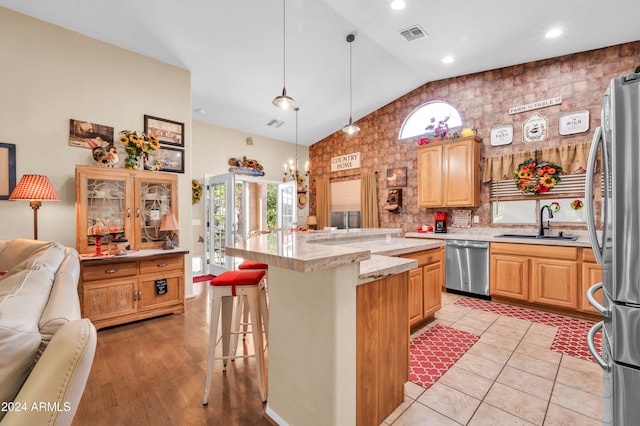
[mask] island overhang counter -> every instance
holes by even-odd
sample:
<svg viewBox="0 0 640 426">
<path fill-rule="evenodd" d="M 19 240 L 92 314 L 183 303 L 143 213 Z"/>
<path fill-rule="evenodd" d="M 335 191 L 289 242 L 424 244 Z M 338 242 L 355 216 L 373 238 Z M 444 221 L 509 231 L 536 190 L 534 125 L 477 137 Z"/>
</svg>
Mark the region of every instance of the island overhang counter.
<svg viewBox="0 0 640 426">
<path fill-rule="evenodd" d="M 400 233 L 400 229 L 373 229 L 348 232 L 316 233 L 278 232 L 255 237 L 226 248 L 228 255 L 269 264 L 268 279 L 270 311 L 268 369 L 268 397 L 266 413 L 276 424 L 335 425 L 379 425 L 403 400 L 403 387 L 408 378 L 409 323 L 408 318 L 408 271 L 418 266 L 415 260 L 370 253 L 385 253 L 380 248 L 386 244 L 396 250 L 399 239 L 390 237 Z M 414 250 L 436 246 L 440 243 L 413 240 Z"/>
</svg>

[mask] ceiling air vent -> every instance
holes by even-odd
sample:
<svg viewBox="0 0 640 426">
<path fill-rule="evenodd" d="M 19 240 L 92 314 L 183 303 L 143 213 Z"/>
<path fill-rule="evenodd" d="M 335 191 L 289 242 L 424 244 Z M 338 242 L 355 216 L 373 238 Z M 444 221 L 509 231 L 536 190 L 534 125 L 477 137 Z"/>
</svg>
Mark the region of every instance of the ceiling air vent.
<svg viewBox="0 0 640 426">
<path fill-rule="evenodd" d="M 284 121 L 275 119 L 271 119 L 267 124 L 267 126 L 278 128 L 282 126 L 284 123 Z"/>
<path fill-rule="evenodd" d="M 418 25 L 416 25 L 400 31 L 400 35 L 401 35 L 408 41 L 412 41 L 416 39 L 424 37 L 429 35 Z"/>
</svg>

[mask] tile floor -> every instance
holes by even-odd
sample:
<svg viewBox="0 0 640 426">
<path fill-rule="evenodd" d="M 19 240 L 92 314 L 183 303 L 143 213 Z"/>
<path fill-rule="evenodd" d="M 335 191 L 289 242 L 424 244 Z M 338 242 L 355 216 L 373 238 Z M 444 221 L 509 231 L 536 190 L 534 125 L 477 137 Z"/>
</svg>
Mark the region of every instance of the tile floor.
<svg viewBox="0 0 640 426">
<path fill-rule="evenodd" d="M 454 304 L 460 296 L 443 292 L 443 307 L 436 315 L 436 319 L 412 335 L 414 338 L 437 323 L 480 335 L 479 339 L 429 390 L 408 382 L 405 387 L 405 401 L 382 424 L 396 426 L 427 425 L 602 425 L 602 372 L 596 363 L 550 350 L 558 328 Z"/>
</svg>

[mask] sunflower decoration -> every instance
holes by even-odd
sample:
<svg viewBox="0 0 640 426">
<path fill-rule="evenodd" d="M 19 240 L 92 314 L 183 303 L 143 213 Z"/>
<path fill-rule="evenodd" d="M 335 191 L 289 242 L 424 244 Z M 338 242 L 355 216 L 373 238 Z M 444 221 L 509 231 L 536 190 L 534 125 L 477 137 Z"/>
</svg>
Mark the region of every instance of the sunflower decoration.
<svg viewBox="0 0 640 426">
<path fill-rule="evenodd" d="M 150 133 L 145 133 L 137 131 L 122 130 L 119 137 L 119 141 L 124 147 L 128 155 L 124 163 L 126 168 L 137 169 L 139 164 L 138 159 L 145 160 L 158 149 L 160 148 L 160 144 L 158 138 L 154 135 Z"/>
<path fill-rule="evenodd" d="M 202 194 L 202 186 L 199 181 L 195 180 L 192 180 L 192 204 L 195 204 L 199 202 L 201 198 Z"/>
<path fill-rule="evenodd" d="M 519 190 L 524 194 L 539 194 L 547 192 L 561 181 L 560 175 L 564 171 L 561 167 L 549 162 L 543 162 L 537 163 L 534 159 L 529 159 L 518 166 L 517 170 L 514 171 L 515 175 L 514 180 Z"/>
</svg>

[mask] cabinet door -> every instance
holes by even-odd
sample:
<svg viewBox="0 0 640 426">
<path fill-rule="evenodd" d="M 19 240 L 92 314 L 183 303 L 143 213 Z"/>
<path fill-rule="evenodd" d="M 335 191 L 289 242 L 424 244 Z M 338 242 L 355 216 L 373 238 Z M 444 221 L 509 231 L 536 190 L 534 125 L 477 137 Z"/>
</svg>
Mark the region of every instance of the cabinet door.
<svg viewBox="0 0 640 426">
<path fill-rule="evenodd" d="M 424 267 L 423 290 L 424 317 L 426 318 L 434 315 L 441 308 L 442 288 L 444 279 L 443 278 L 443 270 L 441 261 L 437 261 Z"/>
<path fill-rule="evenodd" d="M 423 147 L 418 150 L 418 207 L 438 207 L 443 205 L 443 195 L 442 144 L 437 146 Z"/>
<path fill-rule="evenodd" d="M 138 249 L 161 247 L 166 237 L 178 231 L 160 231 L 163 215 L 172 213 L 177 216 L 177 176 L 165 173 L 139 172 L 135 176 L 134 184 L 135 218 L 135 235 L 133 248 Z"/>
<path fill-rule="evenodd" d="M 419 267 L 410 271 L 409 272 L 409 324 L 412 326 L 420 322 L 423 318 L 423 267 Z"/>
<path fill-rule="evenodd" d="M 600 314 L 597 310 L 593 308 L 586 298 L 586 293 L 589 288 L 595 284 L 602 282 L 602 266 L 596 263 L 588 263 L 586 262 L 582 264 L 582 276 L 580 294 L 579 300 L 581 301 L 581 311 L 596 314 Z M 596 298 L 602 305 L 602 290 L 595 293 Z"/>
<path fill-rule="evenodd" d="M 578 308 L 577 287 L 577 262 L 551 259 L 532 258 L 531 261 L 531 302 L 540 303 L 555 306 L 576 309 Z"/>
<path fill-rule="evenodd" d="M 134 237 L 131 199 L 127 196 L 131 191 L 132 185 L 130 175 L 126 170 L 84 166 L 77 166 L 76 172 L 76 248 L 80 254 L 89 254 L 96 253 L 96 235 L 103 234 L 100 238 L 101 243 L 107 243 L 106 238 L 109 232 L 122 232 L 131 241 Z M 106 244 L 102 249 L 106 252 Z"/>
<path fill-rule="evenodd" d="M 137 310 L 137 276 L 112 280 L 105 280 L 86 283 L 82 284 L 82 316 L 88 318 L 94 322 L 102 320 L 106 320 L 135 313 Z"/>
<path fill-rule="evenodd" d="M 490 281 L 491 295 L 500 296 L 515 299 L 527 301 L 529 297 L 529 263 L 528 258 L 522 256 L 518 256 L 499 254 L 491 254 Z"/>
<path fill-rule="evenodd" d="M 443 158 L 444 190 L 444 205 L 449 206 L 475 206 L 479 205 L 478 159 L 475 158 L 479 153 L 479 144 L 472 140 L 444 145 L 442 154 Z"/>
<path fill-rule="evenodd" d="M 183 273 L 179 271 L 176 271 L 163 274 L 150 274 L 140 276 L 139 291 L 139 310 L 153 309 L 161 307 L 174 305 L 182 301 L 183 287 Z"/>
</svg>

